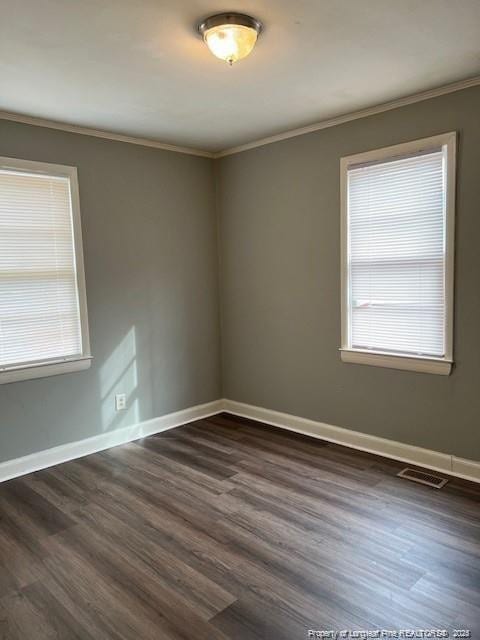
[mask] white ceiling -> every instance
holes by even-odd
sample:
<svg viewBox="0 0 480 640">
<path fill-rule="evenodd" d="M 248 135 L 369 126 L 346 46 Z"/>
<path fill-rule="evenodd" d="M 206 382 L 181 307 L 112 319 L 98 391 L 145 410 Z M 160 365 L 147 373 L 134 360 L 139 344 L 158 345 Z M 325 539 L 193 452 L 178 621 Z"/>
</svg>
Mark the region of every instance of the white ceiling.
<svg viewBox="0 0 480 640">
<path fill-rule="evenodd" d="M 0 0 L 0 109 L 174 144 L 215 151 L 480 74 L 480 0 L 49 0 Z M 235 10 L 253 14 L 264 22 L 265 29 L 252 55 L 231 68 L 212 56 L 194 31 L 194 24 L 201 17 L 224 10 Z"/>
</svg>

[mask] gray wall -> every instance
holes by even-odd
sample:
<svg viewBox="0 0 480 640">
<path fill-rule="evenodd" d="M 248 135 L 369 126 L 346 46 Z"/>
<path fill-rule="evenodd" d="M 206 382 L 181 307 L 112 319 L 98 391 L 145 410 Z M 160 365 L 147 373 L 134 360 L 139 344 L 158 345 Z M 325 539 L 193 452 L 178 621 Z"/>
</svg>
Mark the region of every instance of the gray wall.
<svg viewBox="0 0 480 640">
<path fill-rule="evenodd" d="M 81 372 L 0 386 L 0 462 L 67 442 L 78 440 L 197 404 L 217 399 L 220 395 L 217 264 L 213 163 L 207 159 L 0 120 L 0 155 L 78 166 L 90 331 L 94 359 L 91 369 Z M 115 392 L 128 392 L 130 408 L 125 412 L 114 413 Z"/>
<path fill-rule="evenodd" d="M 219 164 L 219 210 L 221 218 L 223 393 L 227 398 L 285 412 L 469 458 L 480 459 L 480 88 L 476 87 L 259 148 L 222 159 Z M 338 351 L 340 343 L 339 160 L 342 156 L 453 130 L 459 131 L 455 330 L 455 371 L 447 377 L 342 363 Z"/>
<path fill-rule="evenodd" d="M 224 158 L 216 163 L 216 203 L 212 160 L 0 120 L 0 155 L 72 165 L 79 168 L 82 220 L 93 365 L 88 371 L 0 386 L 0 462 L 26 454 L 109 431 L 193 405 L 224 397 L 474 459 L 480 459 L 480 352 L 478 335 L 480 314 L 480 88 L 474 88 Z M 339 158 L 345 155 L 452 130 L 460 132 L 456 250 L 455 369 L 450 378 L 349 364 L 340 362 Z M 114 394 L 125 391 L 129 397 L 129 410 L 114 412 Z M 218 276 L 221 282 L 222 368 L 220 361 Z M 220 229 L 220 248 L 217 256 L 217 222 Z"/>
</svg>

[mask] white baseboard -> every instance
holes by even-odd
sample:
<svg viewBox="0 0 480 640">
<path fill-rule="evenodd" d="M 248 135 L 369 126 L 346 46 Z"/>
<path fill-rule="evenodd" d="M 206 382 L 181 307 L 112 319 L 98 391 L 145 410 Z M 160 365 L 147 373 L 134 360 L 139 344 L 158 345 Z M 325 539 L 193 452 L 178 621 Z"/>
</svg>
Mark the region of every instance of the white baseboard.
<svg viewBox="0 0 480 640">
<path fill-rule="evenodd" d="M 0 463 L 0 482 L 4 481 L 43 469 L 136 440 L 151 435 L 162 432 L 187 423 L 213 415 L 222 411 L 224 403 L 221 399 L 204 404 L 195 406 L 173 413 L 141 422 L 134 425 L 98 435 L 82 440 L 62 445 L 35 453 L 19 458 Z"/>
<path fill-rule="evenodd" d="M 230 400 L 223 400 L 223 410 L 232 414 L 260 421 L 278 427 L 378 455 L 412 464 L 445 473 L 449 475 L 476 482 L 480 482 L 480 462 L 459 458 L 453 455 L 439 452 L 347 429 L 308 419 Z"/>
<path fill-rule="evenodd" d="M 158 433 L 216 414 L 222 411 L 259 421 L 281 428 L 332 442 L 356 449 L 427 468 L 472 481 L 480 483 L 480 462 L 460 458 L 456 456 L 418 447 L 300 417 L 230 400 L 218 400 L 138 423 L 134 425 L 31 454 L 23 457 L 0 463 L 0 482 L 27 474 Z"/>
</svg>

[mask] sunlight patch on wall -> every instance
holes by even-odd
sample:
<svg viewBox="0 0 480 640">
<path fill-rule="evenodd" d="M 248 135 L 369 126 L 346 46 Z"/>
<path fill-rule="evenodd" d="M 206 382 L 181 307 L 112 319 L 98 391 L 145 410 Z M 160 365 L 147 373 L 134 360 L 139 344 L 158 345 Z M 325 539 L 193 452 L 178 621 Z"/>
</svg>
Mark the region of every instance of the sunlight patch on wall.
<svg viewBox="0 0 480 640">
<path fill-rule="evenodd" d="M 132 327 L 116 347 L 100 369 L 100 385 L 102 404 L 102 428 L 104 432 L 113 428 L 131 425 L 139 421 L 138 376 L 137 372 L 135 327 Z M 115 411 L 115 398 L 116 394 L 126 394 L 126 409 L 121 411 Z"/>
</svg>

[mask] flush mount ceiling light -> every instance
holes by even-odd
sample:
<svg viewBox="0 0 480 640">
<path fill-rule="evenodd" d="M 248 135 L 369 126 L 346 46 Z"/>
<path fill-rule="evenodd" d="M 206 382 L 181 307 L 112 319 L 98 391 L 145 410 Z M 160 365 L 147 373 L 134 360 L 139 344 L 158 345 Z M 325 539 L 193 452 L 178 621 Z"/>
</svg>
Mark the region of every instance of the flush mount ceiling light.
<svg viewBox="0 0 480 640">
<path fill-rule="evenodd" d="M 239 60 L 249 55 L 253 49 L 257 40 L 258 36 L 261 32 L 263 27 L 260 21 L 250 16 L 237 13 L 224 13 L 211 16 L 199 23 L 197 28 L 211 52 L 217 57 L 225 61 L 230 65 Z"/>
</svg>

